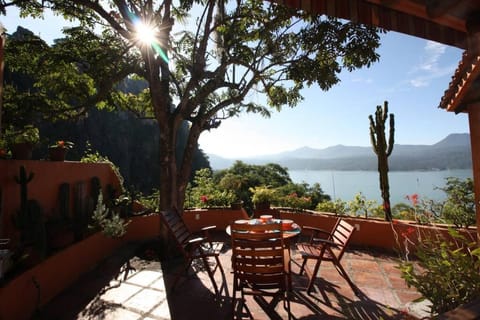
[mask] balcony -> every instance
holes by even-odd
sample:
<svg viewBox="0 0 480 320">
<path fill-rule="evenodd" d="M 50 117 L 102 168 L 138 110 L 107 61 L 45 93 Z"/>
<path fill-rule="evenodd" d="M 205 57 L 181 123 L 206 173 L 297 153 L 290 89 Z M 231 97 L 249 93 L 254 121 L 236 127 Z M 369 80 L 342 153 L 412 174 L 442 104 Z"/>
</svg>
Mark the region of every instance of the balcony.
<svg viewBox="0 0 480 320">
<path fill-rule="evenodd" d="M 0 283 L 0 319 L 171 319 L 220 319 L 229 318 L 232 290 L 232 277 L 230 266 L 229 238 L 225 231 L 226 226 L 236 219 L 246 218 L 245 210 L 219 210 L 199 210 L 189 211 L 184 214 L 185 221 L 191 231 L 198 231 L 202 226 L 216 225 L 215 241 L 223 244 L 224 249 L 221 256 L 222 264 L 225 270 L 225 280 L 216 272 L 217 282 L 226 284 L 220 296 L 215 296 L 210 280 L 205 272 L 196 268 L 172 291 L 173 273 L 182 261 L 178 259 L 161 259 L 155 253 L 159 247 L 160 221 L 157 215 L 134 217 L 128 227 L 128 233 L 120 239 L 107 238 L 100 233 L 93 233 L 53 254 L 46 259 L 15 275 L 10 275 Z M 293 261 L 292 265 L 294 292 L 292 307 L 293 316 L 300 319 L 332 318 L 337 319 L 393 319 L 414 319 L 428 315 L 428 307 L 411 303 L 421 295 L 412 288 L 407 288 L 397 268 L 398 256 L 394 253 L 399 244 L 394 234 L 400 235 L 412 226 L 405 224 L 394 225 L 380 220 L 370 220 L 344 217 L 358 229 L 342 262 L 353 281 L 361 291 L 361 295 L 356 296 L 346 282 L 328 262 L 322 266 L 316 284 L 316 291 L 311 295 L 305 294 L 306 277 L 298 275 L 300 256 L 292 249 Z M 15 231 L 10 214 L 19 208 L 18 185 L 12 180 L 21 164 L 36 175 L 29 185 L 29 196 L 37 200 L 47 212 L 55 212 L 58 186 L 63 183 L 87 186 L 77 196 L 88 195 L 89 187 L 88 183 L 93 176 L 118 188 L 119 182 L 109 166 L 104 164 L 82 164 L 71 162 L 50 163 L 38 161 L 0 161 L 0 171 L 3 193 L 3 235 L 9 234 L 15 239 Z M 284 212 L 273 210 L 268 212 L 285 219 L 291 219 L 301 226 L 307 225 L 330 229 L 337 217 L 332 214 Z M 278 314 L 267 312 L 255 301 L 247 301 L 256 319 L 283 319 L 285 315 L 281 303 L 276 310 Z M 414 227 L 427 229 L 425 225 Z"/>
<path fill-rule="evenodd" d="M 195 266 L 190 272 L 188 277 L 183 277 L 172 292 L 171 288 L 173 280 L 172 271 L 181 266 L 179 260 L 161 262 L 145 258 L 145 252 L 159 247 L 159 243 L 152 242 L 122 247 L 92 271 L 84 275 L 73 285 L 41 309 L 39 314 L 41 319 L 177 319 L 230 319 L 232 288 L 232 276 L 230 266 L 231 251 L 229 247 L 229 238 L 222 230 L 214 234 L 215 240 L 224 244 L 221 260 L 224 268 L 227 289 L 223 288 L 220 297 L 216 296 L 207 273 Z M 396 267 L 398 260 L 395 256 L 362 249 L 351 248 L 343 259 L 343 264 L 354 282 L 362 292 L 361 296 L 356 296 L 346 282 L 329 263 L 321 267 L 320 276 L 316 282 L 316 291 L 309 295 L 305 293 L 306 277 L 297 275 L 299 268 L 299 255 L 292 251 L 294 260 L 292 265 L 294 293 L 291 309 L 296 319 L 414 319 L 418 317 L 428 315 L 426 308 L 420 308 L 410 302 L 421 296 L 412 288 L 407 288 Z M 247 299 L 248 306 L 256 319 L 283 319 L 287 316 L 280 302 L 276 309 L 277 314 L 262 309 L 261 304 Z M 216 280 L 219 285 L 223 283 L 221 275 L 217 271 Z M 245 314 L 237 313 L 238 319 L 244 318 Z"/>
</svg>

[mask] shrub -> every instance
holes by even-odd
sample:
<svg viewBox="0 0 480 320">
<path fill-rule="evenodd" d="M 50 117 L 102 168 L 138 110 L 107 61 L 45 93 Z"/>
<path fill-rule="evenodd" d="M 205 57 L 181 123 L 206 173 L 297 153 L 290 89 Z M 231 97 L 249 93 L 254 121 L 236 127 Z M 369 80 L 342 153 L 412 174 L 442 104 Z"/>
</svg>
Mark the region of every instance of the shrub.
<svg viewBox="0 0 480 320">
<path fill-rule="evenodd" d="M 475 242 L 459 234 L 457 230 L 450 229 L 449 233 L 453 240 L 449 240 L 439 235 L 428 237 L 419 237 L 415 253 L 418 259 L 418 263 L 412 263 L 406 255 L 400 264 L 399 268 L 407 285 L 415 287 L 422 296 L 421 300 L 428 299 L 431 303 L 431 314 L 436 315 L 453 309 L 463 304 L 468 303 L 480 297 L 480 249 Z M 409 238 L 414 233 L 407 230 L 402 236 L 406 239 L 404 243 L 408 246 Z"/>
<path fill-rule="evenodd" d="M 309 209 L 312 201 L 310 197 L 303 196 L 301 197 L 297 195 L 298 194 L 294 192 L 292 193 L 287 195 L 279 198 L 277 202 L 279 206 L 286 207 L 294 209 L 298 209 L 302 210 Z"/>
<path fill-rule="evenodd" d="M 203 169 L 197 170 L 194 179 L 194 187 L 190 185 L 187 189 L 185 205 L 187 207 L 200 207 L 204 208 L 221 207 L 228 207 L 237 200 L 237 198 L 233 190 L 223 190 L 218 187 L 214 180 L 211 169 L 204 168 Z"/>
<path fill-rule="evenodd" d="M 252 192 L 252 201 L 254 204 L 263 203 L 272 203 L 278 200 L 278 195 L 276 189 L 270 188 L 266 186 L 257 186 L 253 188 L 249 188 L 250 192 Z"/>
<path fill-rule="evenodd" d="M 12 127 L 8 128 L 5 133 L 5 137 L 10 145 L 22 143 L 29 143 L 33 145 L 37 144 L 40 139 L 39 133 L 39 129 L 32 125 L 27 125 L 22 128 L 17 130 Z"/>
<path fill-rule="evenodd" d="M 348 202 L 349 211 L 350 211 L 352 215 L 357 216 L 362 216 L 362 215 L 366 218 L 371 215 L 373 214 L 373 210 L 378 206 L 377 202 L 374 200 L 367 200 L 365 196 L 360 192 L 355 195 L 355 196 L 353 200 Z"/>
<path fill-rule="evenodd" d="M 123 236 L 126 232 L 127 227 L 130 222 L 125 222 L 125 220 L 120 217 L 118 213 L 111 212 L 111 210 L 107 208 L 103 202 L 103 196 L 100 190 L 96 208 L 92 216 L 92 219 L 94 223 L 93 227 L 101 230 L 104 235 L 112 238 L 117 237 Z"/>
<path fill-rule="evenodd" d="M 315 209 L 316 211 L 325 212 L 329 212 L 334 213 L 340 215 L 345 215 L 347 210 L 347 203 L 340 199 L 335 200 L 337 201 L 324 201 L 318 204 Z"/>
<path fill-rule="evenodd" d="M 470 178 L 463 180 L 454 177 L 446 178 L 446 186 L 443 188 L 437 188 L 447 193 L 447 198 L 444 204 L 443 215 L 447 221 L 452 223 L 458 227 L 467 227 L 475 224 L 476 220 L 474 192 L 473 180 Z"/>
</svg>

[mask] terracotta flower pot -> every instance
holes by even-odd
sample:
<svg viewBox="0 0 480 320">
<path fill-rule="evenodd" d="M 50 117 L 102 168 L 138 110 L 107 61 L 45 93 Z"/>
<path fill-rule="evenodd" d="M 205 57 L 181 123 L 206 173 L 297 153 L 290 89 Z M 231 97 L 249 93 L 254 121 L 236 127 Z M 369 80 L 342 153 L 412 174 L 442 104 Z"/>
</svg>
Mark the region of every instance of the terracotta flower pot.
<svg viewBox="0 0 480 320">
<path fill-rule="evenodd" d="M 235 210 L 239 210 L 242 209 L 243 205 L 243 201 L 239 201 L 231 203 L 231 209 Z"/>
<path fill-rule="evenodd" d="M 258 202 L 260 203 L 255 203 L 255 208 L 258 210 L 266 210 L 270 209 L 270 202 Z"/>
<path fill-rule="evenodd" d="M 33 144 L 29 143 L 17 143 L 12 146 L 12 158 L 18 160 L 28 160 L 32 159 Z"/>
<path fill-rule="evenodd" d="M 68 150 L 66 148 L 62 148 L 58 147 L 59 148 L 49 148 L 49 159 L 52 161 L 64 161 L 65 159 L 66 154 Z"/>
</svg>

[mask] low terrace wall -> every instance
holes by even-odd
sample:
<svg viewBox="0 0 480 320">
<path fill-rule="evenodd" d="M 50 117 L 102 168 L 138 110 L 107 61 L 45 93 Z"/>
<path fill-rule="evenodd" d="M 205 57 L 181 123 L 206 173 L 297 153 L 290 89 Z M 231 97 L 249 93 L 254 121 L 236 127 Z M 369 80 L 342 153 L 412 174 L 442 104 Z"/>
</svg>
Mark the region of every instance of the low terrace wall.
<svg viewBox="0 0 480 320">
<path fill-rule="evenodd" d="M 0 319 L 30 319 L 38 307 L 40 308 L 73 283 L 83 274 L 95 268 L 98 263 L 110 255 L 116 250 L 130 241 L 136 241 L 158 237 L 160 224 L 158 215 L 151 215 L 132 218 L 125 235 L 121 238 L 115 239 L 109 238 L 98 232 L 81 241 L 75 243 L 43 261 L 35 266 L 3 284 L 0 288 Z"/>
</svg>

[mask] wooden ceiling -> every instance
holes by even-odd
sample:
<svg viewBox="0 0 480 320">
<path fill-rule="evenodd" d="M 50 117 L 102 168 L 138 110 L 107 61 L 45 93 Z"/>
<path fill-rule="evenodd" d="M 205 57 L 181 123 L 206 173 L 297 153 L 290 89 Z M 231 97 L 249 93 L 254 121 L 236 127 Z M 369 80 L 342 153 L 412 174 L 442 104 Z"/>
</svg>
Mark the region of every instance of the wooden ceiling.
<svg viewBox="0 0 480 320">
<path fill-rule="evenodd" d="M 364 24 L 372 25 L 401 33 L 434 41 L 466 50 L 438 107 L 457 113 L 467 111 L 468 106 L 480 102 L 480 0 L 270 0 L 291 7 L 299 8 L 309 12 L 328 15 Z M 474 47 L 479 51 L 473 52 L 468 50 L 473 37 L 477 43 Z"/>
<path fill-rule="evenodd" d="M 271 0 L 289 6 L 303 9 L 310 12 L 329 15 L 352 21 L 381 27 L 385 29 L 431 40 L 464 49 L 467 49 L 467 36 L 466 21 L 475 14 L 480 12 L 480 1 L 476 0 Z"/>
</svg>

